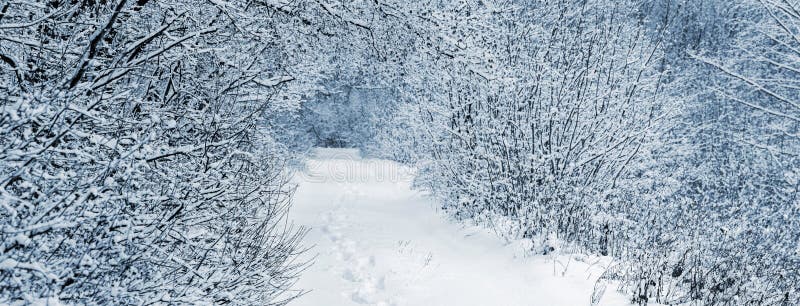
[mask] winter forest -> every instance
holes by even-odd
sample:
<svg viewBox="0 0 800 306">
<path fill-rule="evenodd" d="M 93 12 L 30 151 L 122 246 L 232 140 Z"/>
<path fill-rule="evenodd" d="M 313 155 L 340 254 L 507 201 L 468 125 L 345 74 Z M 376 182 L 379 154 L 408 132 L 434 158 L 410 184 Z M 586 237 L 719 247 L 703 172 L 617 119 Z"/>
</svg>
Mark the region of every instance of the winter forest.
<svg viewBox="0 0 800 306">
<path fill-rule="evenodd" d="M 781 0 L 0 0 L 0 305 L 377 305 L 381 306 L 640 305 L 800 305 L 800 0 Z M 375 175 L 373 167 L 403 175 Z M 365 173 L 365 182 L 347 176 Z"/>
</svg>

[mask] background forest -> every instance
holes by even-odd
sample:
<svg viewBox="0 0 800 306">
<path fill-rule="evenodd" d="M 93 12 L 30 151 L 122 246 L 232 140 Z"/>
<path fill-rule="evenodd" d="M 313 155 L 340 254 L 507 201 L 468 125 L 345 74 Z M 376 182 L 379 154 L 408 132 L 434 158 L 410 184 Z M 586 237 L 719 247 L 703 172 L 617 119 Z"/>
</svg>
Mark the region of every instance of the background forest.
<svg viewBox="0 0 800 306">
<path fill-rule="evenodd" d="M 296 260 L 304 230 L 285 219 L 291 201 L 290 166 L 312 146 L 358 147 L 372 155 L 418 166 L 417 188 L 429 191 L 456 220 L 484 225 L 506 239 L 530 239 L 533 253 L 586 252 L 612 256 L 617 262 L 602 278 L 620 282 L 634 303 L 721 305 L 800 305 L 800 2 L 793 0 L 477 0 L 447 1 L 353 0 L 155 1 L 151 0 L 0 0 L 0 305 L 56 300 L 69 304 L 286 304 L 300 292 L 291 285 L 306 264 Z"/>
</svg>

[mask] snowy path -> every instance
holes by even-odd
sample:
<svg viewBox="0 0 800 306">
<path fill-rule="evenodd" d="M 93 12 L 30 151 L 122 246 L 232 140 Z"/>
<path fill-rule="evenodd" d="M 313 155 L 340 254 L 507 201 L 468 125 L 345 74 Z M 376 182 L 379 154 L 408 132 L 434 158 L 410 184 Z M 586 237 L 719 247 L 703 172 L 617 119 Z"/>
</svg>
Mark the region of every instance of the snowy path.
<svg viewBox="0 0 800 306">
<path fill-rule="evenodd" d="M 519 251 L 484 230 L 464 227 L 448 222 L 425 196 L 410 189 L 410 170 L 388 161 L 359 159 L 357 150 L 317 150 L 317 157 L 308 162 L 306 172 L 297 176 L 298 186 L 292 216 L 298 223 L 313 227 L 305 241 L 316 246 L 310 253 L 317 256 L 315 264 L 304 273 L 297 287 L 313 290 L 292 304 L 314 306 L 366 305 L 451 306 L 588 305 L 595 281 L 602 271 L 602 267 L 571 260 L 567 270 L 547 257 L 522 258 Z M 626 305 L 624 296 L 608 289 L 601 305 Z"/>
</svg>

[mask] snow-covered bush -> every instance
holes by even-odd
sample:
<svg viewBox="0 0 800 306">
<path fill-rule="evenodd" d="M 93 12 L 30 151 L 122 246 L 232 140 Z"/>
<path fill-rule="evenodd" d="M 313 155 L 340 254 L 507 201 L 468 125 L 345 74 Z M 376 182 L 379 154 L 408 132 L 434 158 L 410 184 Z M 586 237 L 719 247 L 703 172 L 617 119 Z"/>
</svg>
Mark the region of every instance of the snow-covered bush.
<svg viewBox="0 0 800 306">
<path fill-rule="evenodd" d="M 284 74 L 283 49 L 279 41 L 282 21 L 274 9 L 257 5 L 187 1 L 33 1 L 0 3 L 0 66 L 0 221 L 0 304 L 31 303 L 42 299 L 70 304 L 284 304 L 296 295 L 288 291 L 303 264 L 294 260 L 303 231 L 288 224 L 285 216 L 292 191 L 284 171 L 282 154 L 259 123 L 266 113 L 281 112 L 280 100 L 274 98 L 282 84 L 292 78 Z"/>
<path fill-rule="evenodd" d="M 615 185 L 634 156 L 654 133 L 670 110 L 662 105 L 657 90 L 661 52 L 657 45 L 648 40 L 631 20 L 637 18 L 634 2 L 624 5 L 609 1 L 585 1 L 580 5 L 563 2 L 514 7 L 501 13 L 476 9 L 468 14 L 454 12 L 451 23 L 470 23 L 472 19 L 484 20 L 491 26 L 487 30 L 456 34 L 460 39 L 469 41 L 471 48 L 456 56 L 477 64 L 465 66 L 447 63 L 440 68 L 451 73 L 427 76 L 417 87 L 432 88 L 434 92 L 414 99 L 414 107 L 405 107 L 409 127 L 405 138 L 414 139 L 404 149 L 419 153 L 418 160 L 426 161 L 418 183 L 433 190 L 456 215 L 491 224 L 498 218 L 509 218 L 517 222 L 516 226 L 505 230 L 509 235 L 523 237 L 554 233 L 563 239 L 584 241 L 591 249 L 600 251 L 604 224 L 595 217 L 607 191 Z"/>
</svg>

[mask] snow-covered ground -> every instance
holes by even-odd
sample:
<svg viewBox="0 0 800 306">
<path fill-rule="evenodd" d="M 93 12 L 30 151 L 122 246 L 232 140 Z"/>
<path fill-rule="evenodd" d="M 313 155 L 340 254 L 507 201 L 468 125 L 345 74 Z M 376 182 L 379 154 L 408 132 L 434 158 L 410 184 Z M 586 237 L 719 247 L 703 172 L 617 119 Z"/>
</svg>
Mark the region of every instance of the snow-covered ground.
<svg viewBox="0 0 800 306">
<path fill-rule="evenodd" d="M 504 242 L 484 229 L 462 226 L 448 221 L 428 197 L 410 188 L 412 170 L 389 161 L 361 159 L 357 150 L 317 149 L 315 157 L 307 163 L 307 170 L 296 177 L 299 183 L 292 215 L 298 223 L 312 227 L 305 241 L 316 246 L 306 256 L 316 256 L 315 262 L 301 277 L 297 287 L 313 290 L 292 303 L 303 306 L 378 305 L 440 306 L 589 305 L 595 283 L 603 269 L 603 260 L 584 257 L 583 261 L 561 255 L 556 262 L 552 256 L 526 257 L 518 244 Z M 604 295 L 600 305 L 628 305 L 626 297 L 609 288 Z"/>
</svg>

